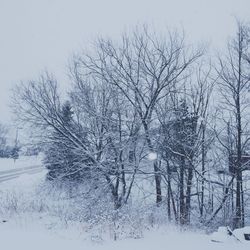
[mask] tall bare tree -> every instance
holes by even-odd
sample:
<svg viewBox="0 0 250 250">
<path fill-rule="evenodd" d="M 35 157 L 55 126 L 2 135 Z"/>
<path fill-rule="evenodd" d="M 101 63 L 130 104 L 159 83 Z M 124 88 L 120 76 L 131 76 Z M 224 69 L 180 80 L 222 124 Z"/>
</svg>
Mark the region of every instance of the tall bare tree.
<svg viewBox="0 0 250 250">
<path fill-rule="evenodd" d="M 141 159 L 141 155 L 143 151 L 143 145 L 138 144 L 138 140 L 140 125 L 138 122 L 138 116 L 134 108 L 120 92 L 118 88 L 113 86 L 107 85 L 107 83 L 91 77 L 83 79 L 79 76 L 77 71 L 71 71 L 74 82 L 74 87 L 71 93 L 71 99 L 76 111 L 77 120 L 84 125 L 88 133 L 89 143 L 96 153 L 96 160 L 102 164 L 102 173 L 105 177 L 111 190 L 116 210 L 128 201 L 135 178 Z"/>
<path fill-rule="evenodd" d="M 157 102 L 167 96 L 173 89 L 175 84 L 183 80 L 189 73 L 190 66 L 202 55 L 202 51 L 193 49 L 185 44 L 183 35 L 180 35 L 176 32 L 169 32 L 167 36 L 158 36 L 154 33 L 149 31 L 145 26 L 141 29 L 136 29 L 132 36 L 127 35 L 123 35 L 121 42 L 117 43 L 110 40 L 102 39 L 98 40 L 95 55 L 81 55 L 75 59 L 75 70 L 79 72 L 79 75 L 85 76 L 91 74 L 112 85 L 117 87 L 135 109 L 139 116 L 142 126 L 149 151 L 156 152 L 150 134 L 150 130 L 153 125 L 153 117 Z M 156 203 L 162 202 L 161 176 L 157 161 L 156 159 L 153 163 L 156 193 Z"/>
<path fill-rule="evenodd" d="M 227 53 L 219 58 L 219 64 L 217 68 L 217 71 L 219 75 L 218 84 L 220 90 L 220 94 L 223 99 L 221 107 L 225 109 L 223 114 L 224 120 L 229 120 L 232 116 L 234 119 L 234 124 L 231 124 L 235 135 L 234 147 L 234 151 L 231 156 L 234 160 L 232 171 L 231 171 L 235 178 L 236 182 L 236 195 L 235 206 L 234 227 L 237 228 L 244 226 L 244 197 L 242 187 L 242 173 L 244 169 L 243 157 L 249 138 L 246 132 L 248 121 L 246 120 L 249 104 L 249 93 L 250 75 L 248 58 L 250 46 L 250 31 L 248 26 L 238 21 L 237 24 L 237 32 L 234 38 L 233 38 L 228 42 Z M 227 126 L 225 126 L 225 130 L 227 130 Z"/>
</svg>

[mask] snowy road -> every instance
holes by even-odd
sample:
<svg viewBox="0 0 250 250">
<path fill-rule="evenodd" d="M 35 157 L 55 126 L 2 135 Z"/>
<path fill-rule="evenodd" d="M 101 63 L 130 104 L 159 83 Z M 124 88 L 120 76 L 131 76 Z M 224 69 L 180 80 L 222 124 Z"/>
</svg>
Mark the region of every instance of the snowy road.
<svg viewBox="0 0 250 250">
<path fill-rule="evenodd" d="M 37 166 L 32 166 L 26 167 L 15 169 L 0 171 L 0 183 L 2 182 L 16 178 L 23 174 L 32 174 L 40 172 L 44 170 L 44 167 L 40 165 L 35 165 Z"/>
</svg>

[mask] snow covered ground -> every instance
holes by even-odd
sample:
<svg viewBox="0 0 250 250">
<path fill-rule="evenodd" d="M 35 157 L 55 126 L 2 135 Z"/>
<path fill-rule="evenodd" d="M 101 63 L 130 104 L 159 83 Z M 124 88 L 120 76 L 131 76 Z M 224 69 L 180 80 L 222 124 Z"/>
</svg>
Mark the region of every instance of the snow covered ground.
<svg viewBox="0 0 250 250">
<path fill-rule="evenodd" d="M 16 250 L 45 250 L 43 249 L 51 250 L 57 250 L 55 249 L 66 250 L 70 249 L 79 250 L 117 250 L 115 249 L 123 250 L 134 249 L 151 250 L 155 249 L 160 250 L 173 249 L 198 250 L 240 250 L 249 249 L 249 244 L 237 243 L 238 242 L 218 243 L 214 243 L 210 241 L 210 237 L 204 234 L 187 232 L 183 233 L 180 232 L 175 229 L 167 228 L 146 233 L 143 239 L 130 239 L 118 241 L 112 241 L 98 242 L 86 240 L 76 231 L 71 231 L 68 236 L 65 232 L 52 232 L 36 228 L 36 229 L 28 227 L 27 225 L 19 226 L 7 222 L 0 224 L 0 231 L 1 249 Z"/>
<path fill-rule="evenodd" d="M 56 249 L 65 250 L 71 249 L 76 250 L 126 250 L 130 249 L 157 250 L 172 250 L 176 249 L 195 250 L 239 250 L 250 249 L 250 242 L 241 243 L 233 239 L 228 240 L 224 243 L 215 243 L 211 242 L 211 236 L 201 232 L 194 232 L 182 231 L 172 226 L 147 229 L 143 234 L 143 237 L 136 239 L 125 239 L 114 241 L 108 231 L 106 237 L 101 238 L 84 228 L 84 224 L 75 222 L 68 225 L 63 225 L 62 219 L 52 215 L 48 215 L 42 207 L 43 205 L 35 196 L 37 192 L 44 182 L 46 170 L 41 172 L 34 174 L 24 174 L 17 178 L 0 184 L 0 249 L 7 250 L 58 250 Z M 36 163 L 32 160 L 29 160 L 27 165 Z M 41 212 L 33 212 L 38 210 L 39 204 L 41 207 Z"/>
</svg>

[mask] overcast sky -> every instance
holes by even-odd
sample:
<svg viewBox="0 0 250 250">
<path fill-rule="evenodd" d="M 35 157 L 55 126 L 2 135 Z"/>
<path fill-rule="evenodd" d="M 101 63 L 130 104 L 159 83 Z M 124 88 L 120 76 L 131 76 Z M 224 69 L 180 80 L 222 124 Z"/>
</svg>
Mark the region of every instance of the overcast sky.
<svg viewBox="0 0 250 250">
<path fill-rule="evenodd" d="M 67 62 L 72 53 L 88 46 L 95 37 L 102 35 L 116 37 L 126 28 L 130 28 L 138 24 L 148 23 L 161 30 L 165 27 L 184 27 L 189 39 L 195 42 L 202 41 L 209 42 L 212 47 L 218 48 L 223 47 L 228 36 L 233 34 L 235 27 L 235 17 L 241 18 L 246 21 L 250 21 L 250 0 L 0 0 L 0 121 L 9 123 L 11 117 L 8 106 L 10 99 L 10 87 L 19 82 L 36 77 L 44 69 L 54 72 L 66 85 L 65 77 L 67 70 Z"/>
</svg>

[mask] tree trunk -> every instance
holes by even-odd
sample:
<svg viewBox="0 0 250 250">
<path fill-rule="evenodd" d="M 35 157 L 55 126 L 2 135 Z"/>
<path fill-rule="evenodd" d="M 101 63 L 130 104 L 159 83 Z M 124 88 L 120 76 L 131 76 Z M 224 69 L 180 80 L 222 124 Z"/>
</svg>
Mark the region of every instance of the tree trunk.
<svg viewBox="0 0 250 250">
<path fill-rule="evenodd" d="M 188 170 L 187 183 L 186 197 L 185 210 L 185 219 L 184 217 L 185 224 L 189 224 L 190 220 L 190 216 L 191 202 L 191 190 L 192 186 L 193 172 L 192 166 L 190 166 Z"/>
<path fill-rule="evenodd" d="M 185 166 L 185 159 L 184 157 L 180 157 L 182 158 L 181 160 L 180 177 L 180 182 L 179 186 L 180 184 L 179 196 L 180 202 L 179 200 L 180 204 L 180 211 L 179 220 L 181 225 L 184 225 L 185 223 L 185 202 L 184 197 L 185 199 L 184 190 L 184 176 L 185 170 L 184 172 Z"/>
<path fill-rule="evenodd" d="M 154 162 L 153 166 L 154 170 L 155 185 L 156 189 L 156 203 L 159 205 L 162 201 L 161 183 L 161 177 L 160 168 L 159 170 L 157 159 Z M 152 143 L 149 135 L 149 131 L 147 123 L 144 121 L 143 120 L 143 125 L 146 136 L 146 139 L 149 149 L 154 152 L 153 144 Z"/>
<path fill-rule="evenodd" d="M 200 214 L 201 218 L 203 217 L 204 203 L 204 199 L 205 183 L 205 177 L 204 179 L 205 171 L 205 127 L 206 126 L 202 125 L 202 154 L 201 158 L 202 156 L 202 171 L 201 175 L 202 173 L 201 190 L 201 199 L 200 210 Z"/>
<path fill-rule="evenodd" d="M 169 163 L 167 160 L 167 184 L 168 182 L 167 189 L 167 206 L 168 220 L 171 221 L 171 175 L 170 170 Z"/>
</svg>

